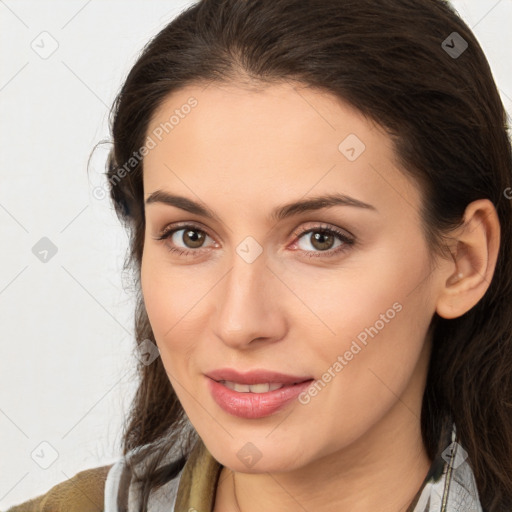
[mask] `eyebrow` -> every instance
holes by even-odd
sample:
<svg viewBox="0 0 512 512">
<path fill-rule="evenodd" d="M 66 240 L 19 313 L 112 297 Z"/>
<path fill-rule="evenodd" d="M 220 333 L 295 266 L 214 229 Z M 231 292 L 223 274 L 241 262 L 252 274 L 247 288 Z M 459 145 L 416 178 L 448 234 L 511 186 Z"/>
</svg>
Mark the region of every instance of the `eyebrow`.
<svg viewBox="0 0 512 512">
<path fill-rule="evenodd" d="M 278 221 L 302 213 L 318 210 L 335 206 L 349 206 L 367 209 L 377 212 L 377 209 L 372 205 L 343 194 L 336 193 L 313 197 L 289 203 L 275 208 L 270 215 L 271 220 Z M 171 194 L 162 190 L 156 190 L 149 195 L 144 204 L 161 203 L 179 208 L 193 214 L 220 221 L 220 218 L 211 210 L 207 207 L 199 203 L 184 197 Z"/>
</svg>

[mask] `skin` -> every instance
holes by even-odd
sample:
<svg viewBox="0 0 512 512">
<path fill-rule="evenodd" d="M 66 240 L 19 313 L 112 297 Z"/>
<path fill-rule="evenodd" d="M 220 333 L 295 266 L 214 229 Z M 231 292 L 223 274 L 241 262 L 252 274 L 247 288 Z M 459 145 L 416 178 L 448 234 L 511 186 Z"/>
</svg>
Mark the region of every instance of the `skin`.
<svg viewBox="0 0 512 512">
<path fill-rule="evenodd" d="M 213 210 L 219 219 L 209 219 L 160 202 L 146 204 L 146 225 L 141 280 L 145 305 L 166 372 L 188 416 L 210 453 L 223 465 L 215 502 L 215 512 L 235 512 L 233 476 L 241 512 L 268 510 L 363 511 L 404 512 L 419 488 L 431 464 L 421 440 L 420 414 L 431 345 L 426 333 L 434 312 L 450 319 L 462 315 L 480 300 L 489 286 L 499 249 L 499 222 L 491 201 L 479 199 L 467 207 L 464 226 L 452 234 L 452 258 L 440 258 L 432 266 L 419 215 L 421 189 L 398 168 L 388 134 L 348 105 L 326 92 L 284 83 L 257 88 L 234 83 L 190 86 L 169 96 L 155 113 L 148 128 L 148 134 L 194 95 L 199 104 L 144 157 L 144 198 L 159 190 L 193 199 Z M 245 371 L 259 367 L 319 379 L 346 352 L 359 334 L 374 324 L 397 302 L 402 307 L 307 405 L 296 402 L 271 416 L 258 419 L 237 418 L 223 411 L 210 395 L 204 373 L 227 365 Z M 371 204 L 376 210 L 340 205 L 303 213 L 277 221 L 268 218 L 275 206 L 335 191 Z M 333 237 L 332 246 L 313 243 L 321 227 L 334 227 L 355 238 L 355 243 L 332 255 L 344 242 Z M 163 229 L 184 221 L 207 235 L 198 249 L 180 225 L 168 240 L 156 240 Z M 337 147 L 350 134 L 355 134 L 367 147 L 355 161 L 348 160 Z M 264 250 L 251 264 L 237 254 L 237 246 L 250 235 Z M 259 461 L 249 468 L 236 453 L 250 441 L 262 453 Z M 168 251 L 172 246 L 191 251 L 190 256 Z M 301 236 L 293 232 L 315 228 Z"/>
</svg>

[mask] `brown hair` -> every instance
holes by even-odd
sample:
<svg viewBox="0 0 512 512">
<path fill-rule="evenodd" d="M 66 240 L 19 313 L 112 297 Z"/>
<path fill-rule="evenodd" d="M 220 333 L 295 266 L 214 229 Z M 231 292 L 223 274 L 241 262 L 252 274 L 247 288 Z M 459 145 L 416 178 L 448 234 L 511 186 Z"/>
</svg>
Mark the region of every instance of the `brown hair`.
<svg viewBox="0 0 512 512">
<path fill-rule="evenodd" d="M 218 81 L 266 85 L 286 81 L 320 88 L 349 103 L 385 129 L 391 138 L 402 170 L 415 178 L 422 191 L 421 213 L 426 239 L 435 254 L 441 254 L 449 231 L 460 224 L 466 205 L 475 200 L 488 197 L 496 208 L 503 231 L 495 274 L 485 295 L 469 312 L 451 321 L 434 314 L 431 325 L 433 347 L 421 417 L 422 438 L 431 459 L 437 451 L 442 421 L 452 417 L 472 465 L 484 511 L 512 510 L 512 296 L 512 208 L 505 192 L 512 183 L 512 159 L 507 116 L 486 58 L 473 33 L 445 0 L 203 0 L 187 8 L 146 45 L 117 96 L 111 114 L 112 148 L 108 163 L 109 191 L 118 215 L 130 233 L 130 249 L 125 265 L 133 270 L 138 296 L 135 324 L 137 343 L 154 338 L 140 291 L 140 272 L 145 226 L 142 177 L 143 161 L 131 157 L 145 144 L 149 119 L 169 94 L 188 85 Z M 178 473 L 184 464 L 197 432 L 185 432 L 187 419 L 163 367 L 160 357 L 150 365 L 139 364 L 140 381 L 125 427 L 123 453 L 161 439 L 165 446 L 149 447 L 156 457 L 140 477 L 143 483 L 144 509 L 150 492 Z M 180 458 L 155 472 L 161 456 L 186 436 L 188 440 Z M 443 42 L 456 31 L 469 46 L 459 55 L 451 55 Z M 133 461 L 146 457 L 150 451 L 140 450 Z"/>
</svg>

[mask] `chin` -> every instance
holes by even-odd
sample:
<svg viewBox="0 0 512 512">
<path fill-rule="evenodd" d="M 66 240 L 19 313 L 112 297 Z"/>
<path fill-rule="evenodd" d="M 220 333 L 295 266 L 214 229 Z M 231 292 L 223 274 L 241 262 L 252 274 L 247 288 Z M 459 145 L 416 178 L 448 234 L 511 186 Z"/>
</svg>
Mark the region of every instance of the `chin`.
<svg viewBox="0 0 512 512">
<path fill-rule="evenodd" d="M 217 446 L 213 448 L 208 448 L 210 452 L 219 463 L 227 467 L 233 471 L 250 474 L 275 473 L 292 471 L 300 468 L 307 464 L 307 460 L 304 456 L 304 450 L 291 444 L 285 447 L 281 441 L 274 443 L 268 440 L 260 442 L 256 440 L 253 443 L 245 439 L 237 441 L 230 441 L 228 447 Z M 296 456 L 300 452 L 301 456 L 300 461 Z"/>
</svg>

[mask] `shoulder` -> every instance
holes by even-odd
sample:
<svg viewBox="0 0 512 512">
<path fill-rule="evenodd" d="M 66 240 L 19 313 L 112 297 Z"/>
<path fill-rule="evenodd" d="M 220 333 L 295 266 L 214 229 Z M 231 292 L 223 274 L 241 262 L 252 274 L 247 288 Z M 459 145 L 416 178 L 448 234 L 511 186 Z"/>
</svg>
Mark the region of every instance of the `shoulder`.
<svg viewBox="0 0 512 512">
<path fill-rule="evenodd" d="M 73 477 L 54 486 L 46 493 L 16 506 L 10 508 L 5 512 L 103 512 L 104 506 L 104 491 L 108 473 L 114 464 L 83 470 Z"/>
</svg>

